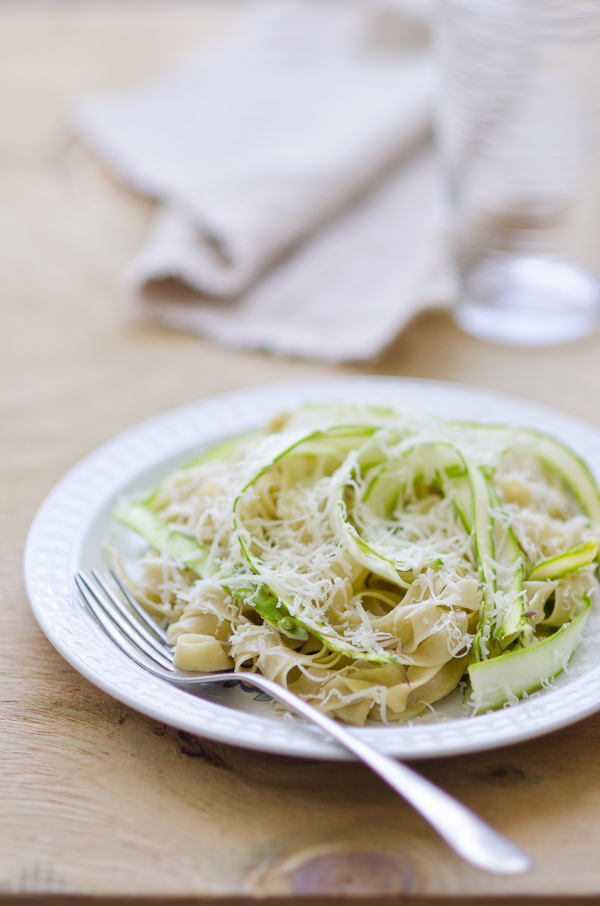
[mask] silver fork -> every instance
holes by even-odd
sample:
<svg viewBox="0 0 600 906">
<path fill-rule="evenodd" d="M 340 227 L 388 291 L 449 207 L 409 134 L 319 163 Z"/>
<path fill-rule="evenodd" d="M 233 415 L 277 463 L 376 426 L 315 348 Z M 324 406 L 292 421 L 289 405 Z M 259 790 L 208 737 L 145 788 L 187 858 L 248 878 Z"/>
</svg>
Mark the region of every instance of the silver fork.
<svg viewBox="0 0 600 906">
<path fill-rule="evenodd" d="M 76 575 L 75 582 L 88 609 L 118 648 L 141 668 L 154 676 L 181 687 L 237 682 L 248 684 L 264 692 L 313 724 L 364 763 L 413 806 L 459 856 L 480 869 L 497 874 L 519 874 L 531 869 L 532 860 L 526 852 L 496 831 L 458 801 L 404 764 L 382 754 L 355 736 L 342 725 L 321 712 L 289 690 L 258 673 L 242 675 L 226 672 L 206 674 L 193 674 L 176 669 L 166 633 L 143 609 L 123 585 L 113 571 L 113 576 L 130 609 L 96 571 L 92 571 L 94 583 L 81 571 Z"/>
</svg>

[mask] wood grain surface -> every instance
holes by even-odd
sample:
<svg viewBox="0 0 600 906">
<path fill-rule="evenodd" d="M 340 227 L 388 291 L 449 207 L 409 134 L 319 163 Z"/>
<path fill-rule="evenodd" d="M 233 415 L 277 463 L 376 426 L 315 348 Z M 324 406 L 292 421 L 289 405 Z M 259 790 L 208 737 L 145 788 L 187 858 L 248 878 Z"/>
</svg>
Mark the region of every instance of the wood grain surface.
<svg viewBox="0 0 600 906">
<path fill-rule="evenodd" d="M 68 666 L 46 641 L 29 611 L 21 576 L 22 547 L 33 514 L 56 481 L 87 452 L 125 428 L 174 406 L 224 390 L 284 379 L 348 373 L 396 374 L 460 381 L 514 393 L 554 405 L 599 426 L 600 336 L 555 349 L 513 350 L 481 343 L 462 334 L 444 314 L 419 318 L 370 368 L 341 368 L 224 350 L 199 339 L 130 323 L 118 287 L 122 271 L 144 239 L 152 206 L 123 189 L 68 131 L 68 103 L 76 92 L 130 83 L 157 71 L 184 50 L 227 29 L 240 9 L 234 0 L 103 2 L 4 2 L 0 4 L 0 264 L 2 328 L 0 332 L 1 449 L 0 454 L 0 899 L 6 902 L 105 903 L 248 903 L 258 896 L 278 903 L 331 902 L 508 903 L 594 901 L 600 894 L 600 715 L 537 741 L 484 754 L 418 764 L 418 768 L 532 852 L 536 869 L 520 878 L 493 878 L 463 864 L 412 810 L 360 765 L 295 761 L 214 744 L 152 721 L 107 697 Z"/>
</svg>

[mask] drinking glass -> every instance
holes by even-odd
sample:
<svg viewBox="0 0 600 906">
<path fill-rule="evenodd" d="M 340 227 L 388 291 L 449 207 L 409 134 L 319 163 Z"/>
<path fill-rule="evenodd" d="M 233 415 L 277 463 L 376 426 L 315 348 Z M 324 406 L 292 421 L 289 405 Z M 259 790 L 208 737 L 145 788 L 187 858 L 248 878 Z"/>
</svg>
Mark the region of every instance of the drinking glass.
<svg viewBox="0 0 600 906">
<path fill-rule="evenodd" d="M 569 341 L 594 331 L 600 320 L 600 23 L 600 0 L 436 0 L 436 43 L 441 79 L 437 120 L 437 136 L 449 192 L 451 237 L 461 285 L 454 318 L 465 331 L 488 340 L 517 345 L 545 345 Z"/>
</svg>

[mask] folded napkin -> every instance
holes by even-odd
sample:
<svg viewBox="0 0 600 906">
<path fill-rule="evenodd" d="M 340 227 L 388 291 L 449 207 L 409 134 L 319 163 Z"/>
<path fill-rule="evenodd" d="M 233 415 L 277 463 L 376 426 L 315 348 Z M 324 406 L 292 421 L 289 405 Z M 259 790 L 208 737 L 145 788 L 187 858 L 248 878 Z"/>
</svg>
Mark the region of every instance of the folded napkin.
<svg viewBox="0 0 600 906">
<path fill-rule="evenodd" d="M 208 335 L 225 344 L 335 361 L 368 359 L 378 353 L 419 308 L 447 304 L 454 290 L 441 239 L 441 204 L 435 164 L 428 140 L 433 78 L 421 0 L 254 0 L 234 33 L 212 49 L 195 53 L 148 85 L 81 98 L 74 111 L 78 130 L 134 189 L 161 201 L 151 235 L 130 269 L 127 279 L 141 312 L 168 325 Z"/>
</svg>

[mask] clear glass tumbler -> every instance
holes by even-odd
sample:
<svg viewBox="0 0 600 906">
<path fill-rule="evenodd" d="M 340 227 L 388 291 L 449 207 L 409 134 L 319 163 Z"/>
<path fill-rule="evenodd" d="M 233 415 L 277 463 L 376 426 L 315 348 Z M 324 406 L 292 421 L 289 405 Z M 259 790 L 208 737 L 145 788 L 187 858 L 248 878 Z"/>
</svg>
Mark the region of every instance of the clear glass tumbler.
<svg viewBox="0 0 600 906">
<path fill-rule="evenodd" d="M 461 284 L 455 315 L 460 326 L 470 333 L 489 340 L 516 345 L 542 345 L 566 342 L 592 332 L 600 323 L 600 19 L 600 0 L 437 0 L 436 40 L 441 80 L 437 132 L 442 161 L 450 189 L 451 233 Z"/>
</svg>

